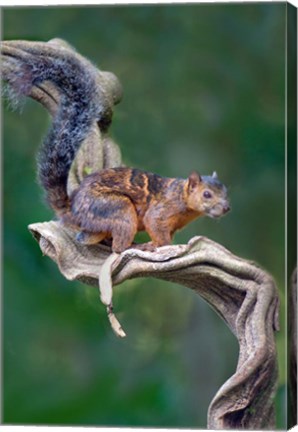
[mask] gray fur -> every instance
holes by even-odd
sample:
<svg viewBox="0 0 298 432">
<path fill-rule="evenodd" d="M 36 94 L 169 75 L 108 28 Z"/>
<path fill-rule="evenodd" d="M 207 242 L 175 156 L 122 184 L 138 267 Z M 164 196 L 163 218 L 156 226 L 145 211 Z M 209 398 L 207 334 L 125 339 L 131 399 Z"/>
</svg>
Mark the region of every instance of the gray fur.
<svg viewBox="0 0 298 432">
<path fill-rule="evenodd" d="M 57 114 L 53 120 L 51 127 L 46 136 L 38 156 L 38 173 L 40 182 L 47 192 L 49 203 L 56 208 L 56 203 L 61 210 L 67 205 L 67 194 L 66 190 L 68 174 L 77 151 L 88 133 L 93 122 L 101 119 L 103 109 L 98 92 L 94 74 L 73 57 L 60 58 L 41 56 L 29 57 L 19 70 L 16 78 L 12 84 L 14 91 L 21 95 L 27 95 L 32 86 L 37 86 L 44 81 L 50 81 L 57 87 L 60 95 L 60 102 Z"/>
<path fill-rule="evenodd" d="M 216 177 L 212 175 L 213 176 L 201 176 L 202 180 L 212 188 L 217 190 L 221 190 L 224 194 L 227 194 L 227 190 L 224 184 L 220 182 L 217 176 Z"/>
</svg>

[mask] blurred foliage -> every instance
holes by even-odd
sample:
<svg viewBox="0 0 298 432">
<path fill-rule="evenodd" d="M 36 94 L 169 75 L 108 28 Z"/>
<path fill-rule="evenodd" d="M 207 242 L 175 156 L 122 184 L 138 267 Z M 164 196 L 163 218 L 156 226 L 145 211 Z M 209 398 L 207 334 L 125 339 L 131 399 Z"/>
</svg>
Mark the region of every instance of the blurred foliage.
<svg viewBox="0 0 298 432">
<path fill-rule="evenodd" d="M 9 8 L 3 10 L 3 39 L 48 40 L 57 36 L 65 39 L 104 70 L 114 71 L 124 86 L 124 100 L 116 107 L 111 133 L 122 148 L 124 163 L 169 176 L 187 176 L 193 168 L 206 175 L 216 170 L 221 180 L 229 187 L 232 212 L 218 222 L 207 218 L 196 221 L 175 237 L 175 242 L 187 242 L 192 236 L 202 234 L 222 244 L 236 254 L 255 261 L 273 274 L 281 294 L 281 330 L 276 338 L 279 352 L 280 380 L 276 403 L 279 429 L 285 427 L 285 327 L 284 301 L 285 259 L 285 195 L 285 122 L 284 89 L 285 3 L 187 5 Z M 46 112 L 36 102 L 28 101 L 22 112 L 3 109 L 4 226 L 4 364 L 3 415 L 6 423 L 142 426 L 198 428 L 206 426 L 207 407 L 218 388 L 236 369 L 238 344 L 220 318 L 194 293 L 177 285 L 149 279 L 128 281 L 115 289 L 115 308 L 128 335 L 127 339 L 118 341 L 109 327 L 104 307 L 100 303 L 96 289 L 64 280 L 55 265 L 47 258 L 42 257 L 38 246 L 27 230 L 28 223 L 50 220 L 52 213 L 42 202 L 42 194 L 36 182 L 35 153 L 49 122 Z"/>
</svg>

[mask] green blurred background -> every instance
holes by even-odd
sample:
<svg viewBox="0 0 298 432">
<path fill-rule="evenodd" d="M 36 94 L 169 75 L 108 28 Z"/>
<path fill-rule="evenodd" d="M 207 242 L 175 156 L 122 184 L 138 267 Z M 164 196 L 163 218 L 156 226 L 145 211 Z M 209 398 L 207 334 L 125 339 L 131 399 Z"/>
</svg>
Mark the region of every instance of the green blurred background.
<svg viewBox="0 0 298 432">
<path fill-rule="evenodd" d="M 229 188 L 232 212 L 218 222 L 207 218 L 193 222 L 175 237 L 175 243 L 186 242 L 193 236 L 201 234 L 221 243 L 235 254 L 255 261 L 273 274 L 281 295 L 281 330 L 277 335 L 280 375 L 276 400 L 278 427 L 285 427 L 284 233 L 285 91 L 285 3 L 207 4 L 195 5 L 7 8 L 3 10 L 3 39 L 47 40 L 57 36 L 65 39 L 104 70 L 114 71 L 124 86 L 124 100 L 116 107 L 111 134 L 120 145 L 125 163 L 167 176 L 187 176 L 193 168 L 206 175 L 216 170 L 220 178 Z M 124 340 L 117 339 L 110 328 L 96 289 L 64 280 L 52 260 L 41 256 L 40 249 L 27 230 L 27 224 L 51 219 L 52 213 L 43 203 L 41 190 L 37 184 L 35 154 L 49 123 L 48 115 L 36 102 L 28 101 L 22 112 L 10 110 L 6 103 L 3 112 L 4 224 L 3 228 L 4 246 L 4 358 L 3 419 L 5 423 L 17 423 L 205 428 L 208 404 L 218 389 L 236 369 L 238 346 L 233 335 L 212 309 L 191 291 L 180 286 L 152 279 L 129 280 L 115 289 L 114 300 L 116 310 L 128 337 Z"/>
</svg>

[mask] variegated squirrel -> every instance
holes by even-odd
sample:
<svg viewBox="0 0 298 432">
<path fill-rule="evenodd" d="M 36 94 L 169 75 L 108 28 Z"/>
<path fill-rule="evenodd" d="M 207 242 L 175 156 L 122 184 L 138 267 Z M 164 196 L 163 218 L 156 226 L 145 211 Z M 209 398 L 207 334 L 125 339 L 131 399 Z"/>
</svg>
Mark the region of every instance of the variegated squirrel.
<svg viewBox="0 0 298 432">
<path fill-rule="evenodd" d="M 177 178 L 167 178 L 137 169 L 123 167 L 104 169 L 86 176 L 76 190 L 69 197 L 67 193 L 67 180 L 71 165 L 94 120 L 101 121 L 102 107 L 98 102 L 96 82 L 93 75 L 88 73 L 75 58 L 62 61 L 58 58 L 41 57 L 37 60 L 28 60 L 25 70 L 14 84 L 18 93 L 26 94 L 31 86 L 36 85 L 48 80 L 58 88 L 60 97 L 58 110 L 38 155 L 38 172 L 40 183 L 45 189 L 48 202 L 62 222 L 77 230 L 76 240 L 84 244 L 94 244 L 106 239 L 112 239 L 112 250 L 119 253 L 131 247 L 136 233 L 145 230 L 153 240 L 143 247 L 152 250 L 159 246 L 171 244 L 173 234 L 195 218 L 205 215 L 216 218 L 228 212 L 230 208 L 226 188 L 219 180 L 216 173 L 211 176 L 202 176 L 195 172 L 191 173 L 187 179 Z"/>
</svg>

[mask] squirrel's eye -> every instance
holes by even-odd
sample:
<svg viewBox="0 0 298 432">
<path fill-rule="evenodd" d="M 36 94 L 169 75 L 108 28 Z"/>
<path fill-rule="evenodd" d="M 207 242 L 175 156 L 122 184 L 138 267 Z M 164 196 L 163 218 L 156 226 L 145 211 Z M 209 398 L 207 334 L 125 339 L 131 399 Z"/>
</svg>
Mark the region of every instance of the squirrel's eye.
<svg viewBox="0 0 298 432">
<path fill-rule="evenodd" d="M 209 199 L 213 196 L 212 195 L 210 192 L 211 191 L 205 190 L 203 193 L 204 198 Z"/>
</svg>

